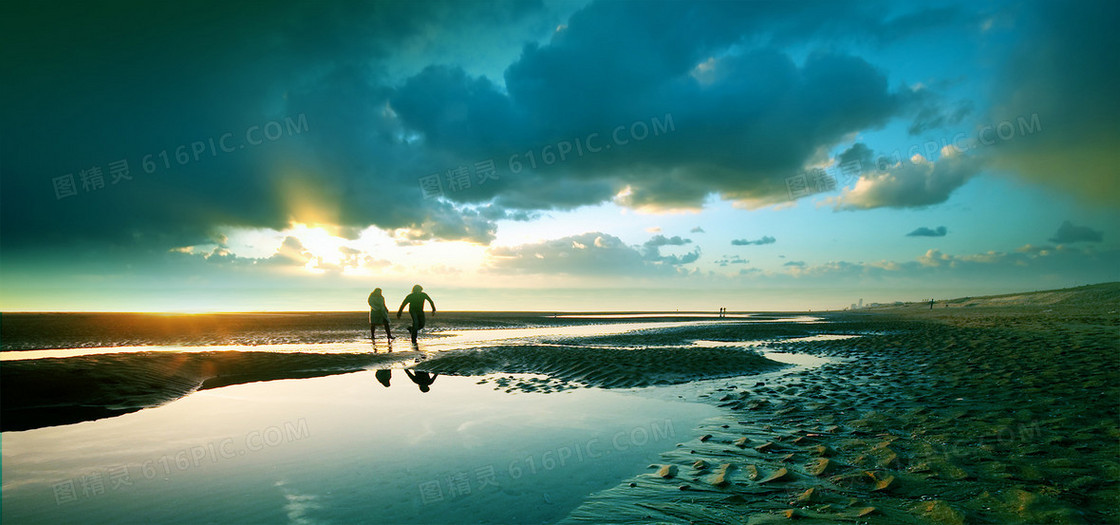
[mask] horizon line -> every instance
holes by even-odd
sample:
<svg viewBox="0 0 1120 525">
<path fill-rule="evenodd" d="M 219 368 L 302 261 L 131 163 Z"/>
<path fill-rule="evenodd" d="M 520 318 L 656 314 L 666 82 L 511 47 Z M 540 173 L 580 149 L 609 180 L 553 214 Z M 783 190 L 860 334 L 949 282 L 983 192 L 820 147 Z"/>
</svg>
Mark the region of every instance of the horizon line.
<svg viewBox="0 0 1120 525">
<path fill-rule="evenodd" d="M 147 311 L 131 310 L 85 310 L 75 311 L 53 310 L 0 310 L 0 314 L 130 314 L 175 315 L 246 314 L 298 314 L 321 313 L 365 313 L 366 309 L 356 310 L 215 310 L 195 311 L 151 310 Z M 507 313 L 532 314 L 686 314 L 718 312 L 718 308 L 714 310 L 627 310 L 510 310 L 437 310 L 446 313 Z M 1018 295 L 1060 292 L 1092 287 L 1112 285 L 1120 285 L 1120 281 L 1108 281 L 1063 288 L 1009 292 L 996 294 L 935 299 L 940 302 L 1002 297 Z M 790 310 L 726 310 L 726 313 L 812 313 L 853 311 L 848 307 L 835 308 Z M 877 301 L 858 309 L 865 310 L 873 305 L 882 306 L 893 306 L 926 303 L 928 299 L 903 301 Z"/>
</svg>

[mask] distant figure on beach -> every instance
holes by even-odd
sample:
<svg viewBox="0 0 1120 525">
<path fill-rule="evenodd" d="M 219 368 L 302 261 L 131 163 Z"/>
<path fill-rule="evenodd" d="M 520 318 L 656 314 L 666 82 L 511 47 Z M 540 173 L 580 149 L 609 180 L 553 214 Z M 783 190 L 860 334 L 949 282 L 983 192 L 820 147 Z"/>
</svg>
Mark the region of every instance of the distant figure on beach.
<svg viewBox="0 0 1120 525">
<path fill-rule="evenodd" d="M 383 297 L 381 288 L 376 288 L 369 296 L 367 301 L 370 307 L 370 311 L 369 318 L 371 334 L 371 341 L 375 341 L 375 329 L 378 324 L 383 325 L 387 335 L 387 341 L 394 339 L 391 333 L 388 315 L 389 315 L 384 297 Z"/>
<path fill-rule="evenodd" d="M 428 372 L 420 371 L 414 372 L 410 369 L 405 369 L 406 374 L 414 383 L 418 385 L 420 391 L 425 393 L 430 390 L 430 386 L 435 380 L 438 374 L 429 374 Z"/>
<path fill-rule="evenodd" d="M 391 370 L 387 369 L 376 370 L 375 375 L 377 381 L 387 388 L 390 387 L 391 374 Z"/>
<path fill-rule="evenodd" d="M 931 298 L 929 302 L 930 306 L 930 310 L 932 310 L 935 302 L 933 298 Z"/>
<path fill-rule="evenodd" d="M 413 288 L 411 293 L 405 297 L 398 310 L 397 317 L 399 319 L 406 304 L 408 305 L 413 324 L 409 328 L 412 342 L 415 344 L 419 330 L 423 329 L 425 325 L 424 302 L 426 301 L 431 304 L 432 313 L 433 317 L 437 310 L 434 303 L 428 295 L 422 291 L 423 289 L 421 285 L 417 284 Z"/>
</svg>

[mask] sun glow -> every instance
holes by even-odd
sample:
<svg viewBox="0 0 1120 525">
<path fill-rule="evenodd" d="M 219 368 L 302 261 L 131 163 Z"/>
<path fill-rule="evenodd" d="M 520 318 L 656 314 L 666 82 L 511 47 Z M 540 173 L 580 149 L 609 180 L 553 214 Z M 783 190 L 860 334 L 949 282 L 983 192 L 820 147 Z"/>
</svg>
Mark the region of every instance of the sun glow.
<svg viewBox="0 0 1120 525">
<path fill-rule="evenodd" d="M 343 263 L 344 256 L 343 249 L 349 241 L 337 236 L 322 225 L 310 225 L 299 223 L 294 223 L 287 229 L 282 232 L 285 236 L 297 239 L 300 243 L 313 257 L 308 261 L 309 269 L 314 262 L 316 267 L 324 264 L 339 265 Z M 340 230 L 336 226 L 335 231 Z"/>
<path fill-rule="evenodd" d="M 332 196 L 324 193 L 324 185 L 314 182 L 313 178 L 300 173 L 284 173 L 277 177 L 276 190 L 278 198 L 288 212 L 289 221 L 293 226 L 302 225 L 324 229 L 332 235 L 338 235 L 342 232 L 339 223 L 339 215 L 336 196 Z"/>
<path fill-rule="evenodd" d="M 381 279 L 441 281 L 450 283 L 474 278 L 486 267 L 488 259 L 486 246 L 477 243 L 462 241 L 427 240 L 421 241 L 403 239 L 394 232 L 370 226 L 349 239 L 338 234 L 346 229 L 335 225 L 294 222 L 284 230 L 230 228 L 223 232 L 221 249 L 233 257 L 255 260 L 255 264 L 270 264 L 274 270 L 290 275 L 305 275 L 318 276 L 333 275 L 356 279 Z M 190 255 L 208 255 L 214 247 L 188 246 L 173 251 Z"/>
</svg>

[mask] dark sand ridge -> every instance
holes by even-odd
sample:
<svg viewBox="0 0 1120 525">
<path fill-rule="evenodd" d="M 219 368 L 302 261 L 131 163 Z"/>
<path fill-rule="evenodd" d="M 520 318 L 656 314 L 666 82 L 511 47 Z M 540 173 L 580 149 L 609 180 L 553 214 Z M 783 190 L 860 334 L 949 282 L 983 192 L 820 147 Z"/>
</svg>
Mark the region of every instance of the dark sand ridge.
<svg viewBox="0 0 1120 525">
<path fill-rule="evenodd" d="M 335 354 L 326 354 L 226 351 L 187 353 L 153 352 L 96 355 L 59 359 L 41 359 L 5 362 L 0 367 L 0 395 L 2 410 L 0 421 L 3 431 L 24 430 L 111 417 L 166 403 L 200 390 L 250 382 L 323 376 L 362 370 L 381 364 L 387 365 L 417 356 L 419 352 Z"/>
<path fill-rule="evenodd" d="M 521 373 L 544 374 L 561 382 L 555 389 L 564 389 L 566 382 L 606 388 L 620 388 L 683 383 L 699 379 L 739 376 L 772 370 L 785 365 L 767 359 L 750 350 L 735 348 L 658 347 L 634 349 L 552 346 L 501 346 L 489 348 L 448 353 L 418 364 L 417 368 L 429 372 L 472 376 L 496 373 Z M 532 383 L 518 382 L 528 390 L 537 390 Z"/>
<path fill-rule="evenodd" d="M 956 300 L 930 311 L 926 302 L 829 316 L 839 330 L 882 334 L 846 340 L 786 344 L 784 350 L 849 359 L 761 383 L 751 378 L 727 381 L 707 398 L 729 409 L 728 417 L 700 428 L 701 438 L 678 445 L 647 472 L 593 497 L 568 517 L 567 522 L 772 523 L 797 518 L 804 523 L 1117 523 L 1120 519 L 1120 321 L 1120 283 L 1058 291 Z"/>
<path fill-rule="evenodd" d="M 550 377 L 546 385 L 513 377 L 496 382 L 497 388 L 511 391 L 543 391 L 589 386 L 607 388 L 623 388 L 684 383 L 696 380 L 756 374 L 787 366 L 762 357 L 754 350 L 731 345 L 720 347 L 717 342 L 735 342 L 806 336 L 821 332 L 820 326 L 797 323 L 730 323 L 684 326 L 589 337 L 544 337 L 520 345 L 505 345 L 456 351 L 438 355 L 417 364 L 416 369 L 443 374 L 473 376 L 497 373 L 518 374 L 542 374 Z M 689 344 L 697 340 L 716 341 L 713 347 L 697 347 Z"/>
<path fill-rule="evenodd" d="M 4 431 L 36 428 L 110 417 L 163 404 L 199 390 L 258 381 L 316 377 L 380 367 L 399 367 L 426 356 L 421 352 L 315 354 L 238 351 L 207 352 L 146 352 L 90 355 L 60 359 L 36 359 L 4 362 L 0 367 L 1 424 Z M 482 375 L 494 372 L 550 374 L 560 382 L 555 388 L 532 381 L 518 380 L 521 390 L 532 391 L 572 388 L 572 382 L 601 387 L 625 387 L 689 382 L 698 379 L 747 375 L 784 366 L 741 348 L 662 348 L 631 350 L 528 345 L 491 347 L 446 352 L 416 365 L 420 370 L 461 375 Z"/>
<path fill-rule="evenodd" d="M 411 351 L 388 354 L 225 351 L 169 352 L 155 351 L 10 361 L 0 364 L 0 429 L 7 431 L 66 424 L 109 417 L 163 404 L 199 390 L 249 382 L 322 376 L 380 367 L 400 367 L 427 354 Z M 592 345 L 637 343 L 651 336 L 624 334 L 587 338 L 581 337 L 533 339 L 523 346 L 504 346 L 446 352 L 418 367 L 422 370 L 463 375 L 479 375 L 495 372 L 532 372 L 550 374 L 561 384 L 551 385 L 519 378 L 511 380 L 523 390 L 547 391 L 574 387 L 572 383 L 605 387 L 624 387 L 687 382 L 698 379 L 752 374 L 782 366 L 741 348 L 659 348 L 626 350 L 577 346 L 576 342 L 586 339 Z M 734 329 L 709 325 L 667 330 L 655 343 L 687 342 L 704 333 L 734 341 Z M 806 335 L 808 329 L 794 325 L 773 324 L 755 329 L 772 334 Z M 532 324 L 540 317 L 524 316 L 500 321 L 514 326 Z M 499 379 L 496 384 L 504 387 L 509 380 Z"/>
</svg>

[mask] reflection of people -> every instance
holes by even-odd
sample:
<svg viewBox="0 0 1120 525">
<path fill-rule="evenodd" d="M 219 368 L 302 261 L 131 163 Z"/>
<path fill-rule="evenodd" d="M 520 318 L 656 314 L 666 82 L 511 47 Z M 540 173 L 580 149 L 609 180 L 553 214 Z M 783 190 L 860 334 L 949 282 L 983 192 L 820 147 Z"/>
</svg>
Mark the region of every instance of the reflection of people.
<svg viewBox="0 0 1120 525">
<path fill-rule="evenodd" d="M 386 332 L 388 342 L 393 339 L 390 328 L 387 307 L 382 292 L 381 288 L 376 288 L 369 296 L 367 301 L 370 307 L 370 311 L 369 318 L 371 334 L 371 341 L 375 341 L 375 329 L 378 324 L 382 324 Z"/>
<path fill-rule="evenodd" d="M 375 375 L 376 379 L 387 388 L 390 386 L 391 374 L 391 370 L 387 369 L 376 370 Z"/>
<path fill-rule="evenodd" d="M 438 374 L 429 374 L 428 372 L 420 371 L 414 372 L 410 369 L 405 369 L 406 375 L 416 384 L 417 384 L 421 392 L 427 392 L 430 390 L 430 386 L 435 380 Z"/>
<path fill-rule="evenodd" d="M 405 297 L 398 310 L 397 317 L 399 319 L 406 304 L 408 305 L 413 324 L 408 328 L 411 335 L 412 342 L 415 344 L 418 332 L 425 326 L 425 317 L 423 309 L 425 300 L 431 304 L 433 317 L 436 311 L 434 303 L 428 295 L 422 291 L 423 289 L 421 285 L 417 284 L 413 288 L 411 293 Z"/>
</svg>

